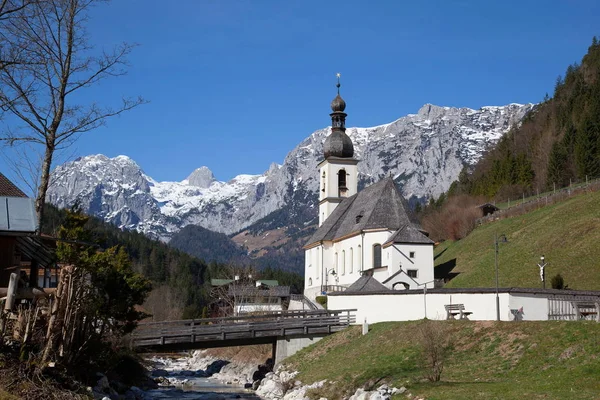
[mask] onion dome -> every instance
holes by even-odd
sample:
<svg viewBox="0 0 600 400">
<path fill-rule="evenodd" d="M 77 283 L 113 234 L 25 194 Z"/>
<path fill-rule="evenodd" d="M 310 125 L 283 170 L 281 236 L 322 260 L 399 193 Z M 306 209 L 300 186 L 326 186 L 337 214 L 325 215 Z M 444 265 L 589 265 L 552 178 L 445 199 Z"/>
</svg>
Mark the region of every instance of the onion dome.
<svg viewBox="0 0 600 400">
<path fill-rule="evenodd" d="M 331 157 L 352 158 L 354 153 L 353 145 L 352 141 L 348 135 L 344 132 L 340 130 L 333 130 L 331 134 L 327 137 L 324 143 L 323 149 L 325 158 Z"/>
<path fill-rule="evenodd" d="M 326 158 L 331 157 L 352 158 L 354 153 L 353 145 L 352 141 L 345 132 L 345 119 L 347 115 L 344 111 L 346 106 L 345 102 L 339 94 L 340 82 L 340 75 L 338 72 L 337 77 L 338 80 L 336 85 L 338 94 L 333 100 L 331 104 L 332 113 L 330 114 L 332 121 L 332 132 L 326 139 L 324 143 L 324 157 Z"/>
<path fill-rule="evenodd" d="M 331 108 L 333 112 L 342 112 L 346 109 L 346 104 L 342 97 L 341 97 L 339 93 L 338 93 L 336 97 L 332 100 L 331 104 Z"/>
</svg>

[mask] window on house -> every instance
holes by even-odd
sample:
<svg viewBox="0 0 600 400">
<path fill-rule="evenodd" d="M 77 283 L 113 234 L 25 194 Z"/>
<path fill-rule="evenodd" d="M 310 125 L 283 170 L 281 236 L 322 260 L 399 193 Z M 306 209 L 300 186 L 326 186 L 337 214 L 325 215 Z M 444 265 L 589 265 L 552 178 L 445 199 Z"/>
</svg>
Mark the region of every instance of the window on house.
<svg viewBox="0 0 600 400">
<path fill-rule="evenodd" d="M 417 278 L 418 276 L 418 270 L 414 269 L 411 269 L 407 270 L 407 275 L 412 278 Z"/>
<path fill-rule="evenodd" d="M 409 253 L 409 257 L 411 258 L 415 258 L 415 253 L 416 252 L 412 251 Z"/>
<path fill-rule="evenodd" d="M 373 268 L 377 268 L 382 266 L 381 251 L 381 245 L 376 243 L 373 247 Z"/>
</svg>

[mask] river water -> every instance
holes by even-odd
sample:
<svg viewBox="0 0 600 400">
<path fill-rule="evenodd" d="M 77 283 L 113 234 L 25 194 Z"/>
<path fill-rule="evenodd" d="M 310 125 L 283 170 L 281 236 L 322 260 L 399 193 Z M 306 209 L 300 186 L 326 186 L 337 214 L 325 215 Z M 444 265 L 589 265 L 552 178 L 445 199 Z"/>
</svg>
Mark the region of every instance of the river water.
<svg viewBox="0 0 600 400">
<path fill-rule="evenodd" d="M 155 372 L 161 371 L 159 375 L 170 381 L 169 386 L 162 386 L 157 389 L 148 390 L 144 392 L 144 398 L 155 400 L 178 399 L 225 400 L 241 399 L 256 400 L 261 400 L 251 389 L 245 389 L 241 384 L 227 384 L 219 381 L 213 378 L 198 376 L 201 371 L 197 371 L 188 364 L 189 357 L 154 357 L 149 360 L 155 365 Z"/>
</svg>

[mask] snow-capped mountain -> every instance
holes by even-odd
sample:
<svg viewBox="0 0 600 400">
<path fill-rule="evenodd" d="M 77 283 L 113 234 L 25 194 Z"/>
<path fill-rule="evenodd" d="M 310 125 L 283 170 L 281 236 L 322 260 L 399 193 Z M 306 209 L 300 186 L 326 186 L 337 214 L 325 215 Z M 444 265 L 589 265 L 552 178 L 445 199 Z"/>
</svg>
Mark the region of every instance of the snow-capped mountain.
<svg viewBox="0 0 600 400">
<path fill-rule="evenodd" d="M 60 207 L 67 207 L 78 201 L 83 209 L 121 227 L 137 230 L 168 241 L 172 234 L 189 224 L 196 224 L 218 232 L 231 233 L 238 231 L 286 205 L 315 208 L 318 188 L 317 164 L 322 158 L 322 145 L 331 128 L 326 128 L 314 132 L 287 155 L 282 165 L 274 164 L 262 175 L 240 175 L 228 182 L 217 181 L 208 167 L 198 168 L 181 182 L 158 182 L 147 176 L 135 162 L 126 156 L 119 156 L 111 159 L 103 155 L 91 155 L 63 164 L 54 170 L 52 184 L 48 192 L 48 201 Z M 346 132 L 354 142 L 355 155 L 359 160 L 359 178 L 362 185 L 372 183 L 391 173 L 407 198 L 437 196 L 448 189 L 465 165 L 474 165 L 489 145 L 494 143 L 515 124 L 519 123 L 533 105 L 512 104 L 498 107 L 484 107 L 478 109 L 442 107 L 426 104 L 415 114 L 410 114 L 391 123 L 369 128 L 348 128 Z"/>
</svg>

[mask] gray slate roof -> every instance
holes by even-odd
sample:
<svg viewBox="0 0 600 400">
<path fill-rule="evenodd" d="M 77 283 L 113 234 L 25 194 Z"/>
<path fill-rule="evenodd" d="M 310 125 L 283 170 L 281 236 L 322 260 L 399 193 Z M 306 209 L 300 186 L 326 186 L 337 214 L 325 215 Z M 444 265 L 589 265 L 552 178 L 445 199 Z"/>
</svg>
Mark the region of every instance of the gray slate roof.
<svg viewBox="0 0 600 400">
<path fill-rule="evenodd" d="M 228 290 L 228 295 L 231 296 L 239 295 L 237 296 L 260 297 L 290 297 L 290 286 L 272 286 L 265 289 L 256 287 L 251 285 L 244 285 L 242 286 L 230 286 Z"/>
<path fill-rule="evenodd" d="M 383 246 L 394 244 L 392 243 L 406 243 L 429 244 L 433 244 L 435 243 L 412 225 L 405 225 L 405 226 L 397 230 L 388 240 Z"/>
<path fill-rule="evenodd" d="M 37 217 L 36 217 L 34 200 L 26 197 L 0 197 L 0 232 L 21 233 L 34 233 L 37 228 Z"/>
<path fill-rule="evenodd" d="M 342 293 L 351 292 L 359 292 L 388 291 L 390 290 L 377 280 L 371 275 L 364 274 L 355 282 L 351 285 Z"/>
<path fill-rule="evenodd" d="M 410 209 L 407 202 L 398 190 L 392 177 L 388 177 L 364 189 L 358 193 L 342 201 L 308 241 L 307 246 L 322 240 L 335 240 L 361 230 L 382 228 L 397 231 L 409 226 L 422 236 L 420 243 L 427 243 L 431 242 L 426 236 L 419 232 L 420 227 L 416 218 Z M 412 238 L 413 243 L 419 236 L 410 229 L 407 234 Z"/>
</svg>

